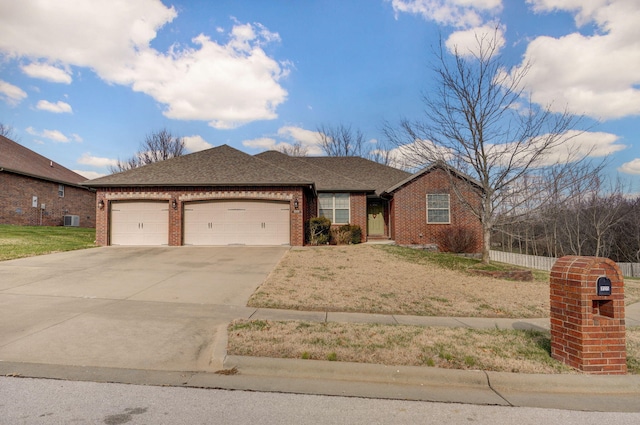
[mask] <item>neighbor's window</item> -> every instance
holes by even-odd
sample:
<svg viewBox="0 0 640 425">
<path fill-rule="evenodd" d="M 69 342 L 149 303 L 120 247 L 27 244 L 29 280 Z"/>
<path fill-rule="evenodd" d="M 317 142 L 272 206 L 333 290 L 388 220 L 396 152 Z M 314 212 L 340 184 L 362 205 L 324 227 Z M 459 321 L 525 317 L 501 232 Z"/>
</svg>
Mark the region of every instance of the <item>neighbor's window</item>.
<svg viewBox="0 0 640 425">
<path fill-rule="evenodd" d="M 427 194 L 427 223 L 442 223 L 446 224 L 450 223 L 450 201 L 449 194 Z"/>
<path fill-rule="evenodd" d="M 319 205 L 319 215 L 329 218 L 332 224 L 349 224 L 350 208 L 350 195 L 347 193 L 318 193 Z"/>
<path fill-rule="evenodd" d="M 58 189 L 58 196 L 60 197 L 64 197 L 64 186 L 65 185 L 59 184 Z"/>
</svg>

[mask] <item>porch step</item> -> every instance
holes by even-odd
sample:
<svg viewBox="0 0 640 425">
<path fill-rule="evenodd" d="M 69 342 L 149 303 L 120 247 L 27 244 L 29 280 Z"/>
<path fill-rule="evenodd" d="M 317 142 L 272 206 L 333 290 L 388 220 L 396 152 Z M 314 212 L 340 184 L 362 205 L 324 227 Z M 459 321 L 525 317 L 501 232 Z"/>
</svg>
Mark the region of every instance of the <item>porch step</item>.
<svg viewBox="0 0 640 425">
<path fill-rule="evenodd" d="M 366 244 L 395 244 L 395 241 L 387 237 L 368 237 Z"/>
</svg>

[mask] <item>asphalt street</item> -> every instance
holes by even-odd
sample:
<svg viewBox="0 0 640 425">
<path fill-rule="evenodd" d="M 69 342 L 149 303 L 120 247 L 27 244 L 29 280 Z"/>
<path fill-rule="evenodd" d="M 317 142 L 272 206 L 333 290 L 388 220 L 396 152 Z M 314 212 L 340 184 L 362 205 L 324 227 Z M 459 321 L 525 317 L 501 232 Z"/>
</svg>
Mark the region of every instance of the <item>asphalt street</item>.
<svg viewBox="0 0 640 425">
<path fill-rule="evenodd" d="M 570 411 L 522 407 L 480 406 L 461 404 L 310 395 L 149 386 L 0 377 L 0 424 L 51 425 L 76 423 L 83 424 L 190 424 L 348 424 L 352 425 L 389 424 L 466 424 L 488 425 L 503 424 L 531 425 L 548 424 L 579 425 L 637 425 L 640 421 L 640 413 L 609 413 Z"/>
</svg>

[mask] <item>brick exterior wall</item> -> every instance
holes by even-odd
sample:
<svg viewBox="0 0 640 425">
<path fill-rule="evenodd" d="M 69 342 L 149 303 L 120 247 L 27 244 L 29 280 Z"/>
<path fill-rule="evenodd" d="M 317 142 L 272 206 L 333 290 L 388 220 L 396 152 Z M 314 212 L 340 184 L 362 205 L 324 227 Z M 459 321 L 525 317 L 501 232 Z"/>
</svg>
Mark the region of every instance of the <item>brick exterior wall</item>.
<svg viewBox="0 0 640 425">
<path fill-rule="evenodd" d="M 566 256 L 559 259 L 551 270 L 550 279 L 550 313 L 551 335 L 551 356 L 574 368 L 590 374 L 626 374 L 626 343 L 624 303 L 624 284 L 621 271 L 614 262 L 606 258 Z M 611 280 L 611 296 L 598 296 L 596 286 L 597 278 L 605 276 Z"/>
<path fill-rule="evenodd" d="M 283 201 L 289 202 L 291 211 L 290 222 L 290 245 L 295 246 L 302 246 L 304 242 L 304 219 L 305 211 L 308 211 L 308 196 L 301 187 L 147 187 L 143 188 L 133 187 L 129 188 L 99 188 L 97 194 L 97 202 L 104 201 L 104 207 L 97 210 L 96 227 L 96 238 L 98 245 L 105 246 L 109 244 L 109 220 L 110 202 L 115 201 L 166 201 L 169 206 L 169 246 L 181 246 L 183 242 L 183 206 L 184 202 L 201 201 L 228 200 L 250 200 Z M 298 199 L 298 211 L 294 207 L 294 199 Z M 176 208 L 171 208 L 172 200 L 176 200 Z"/>
<path fill-rule="evenodd" d="M 464 203 L 459 200 L 452 186 L 451 178 L 445 170 L 437 168 L 423 174 L 394 191 L 390 206 L 391 238 L 397 243 L 403 245 L 440 245 L 440 237 L 443 232 L 448 232 L 455 228 L 464 227 L 475 234 L 476 246 L 469 252 L 478 253 L 482 251 L 483 232 L 481 222 L 472 213 Z M 426 194 L 450 194 L 450 224 L 427 224 Z M 468 201 L 480 203 L 480 198 L 474 187 L 460 179 L 458 181 L 459 189 Z"/>
<path fill-rule="evenodd" d="M 64 185 L 64 197 L 59 197 L 58 192 L 59 183 L 49 181 L 7 172 L 0 172 L 0 224 L 27 225 L 63 226 L 63 215 L 78 215 L 80 227 L 94 228 L 96 224 L 96 193 L 91 190 L 68 185 Z M 35 195 L 37 199 L 38 207 L 32 207 L 32 200 Z M 45 203 L 44 211 L 39 207 Z"/>
<path fill-rule="evenodd" d="M 367 198 L 365 193 L 350 193 L 350 224 L 360 226 L 362 233 L 361 242 L 365 242 L 367 233 Z"/>
</svg>

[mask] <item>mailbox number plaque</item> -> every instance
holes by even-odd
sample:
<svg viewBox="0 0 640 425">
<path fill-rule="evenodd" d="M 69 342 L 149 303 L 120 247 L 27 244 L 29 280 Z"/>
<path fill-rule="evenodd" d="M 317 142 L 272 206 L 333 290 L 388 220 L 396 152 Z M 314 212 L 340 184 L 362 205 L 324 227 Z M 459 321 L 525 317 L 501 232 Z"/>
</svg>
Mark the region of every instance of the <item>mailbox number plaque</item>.
<svg viewBox="0 0 640 425">
<path fill-rule="evenodd" d="M 609 278 L 605 277 L 599 277 L 597 280 L 597 295 L 600 296 L 610 296 L 611 294 L 611 281 Z"/>
</svg>

